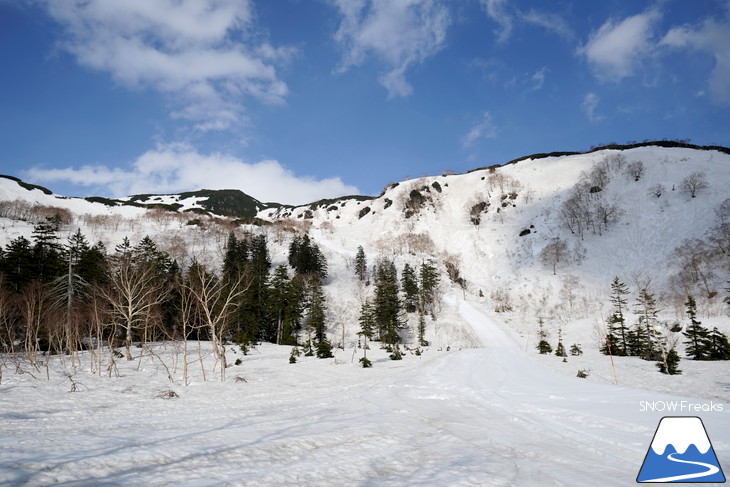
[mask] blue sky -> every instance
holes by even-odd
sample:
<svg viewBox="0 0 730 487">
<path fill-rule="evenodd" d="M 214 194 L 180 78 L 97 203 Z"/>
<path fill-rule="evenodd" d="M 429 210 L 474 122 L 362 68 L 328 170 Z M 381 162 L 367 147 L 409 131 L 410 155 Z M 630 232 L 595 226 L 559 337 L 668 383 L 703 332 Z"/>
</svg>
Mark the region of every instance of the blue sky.
<svg viewBox="0 0 730 487">
<path fill-rule="evenodd" d="M 730 4 L 728 0 L 603 1 L 439 0 L 0 0 L 0 172 L 15 175 L 63 194 L 117 196 L 146 192 L 166 193 L 203 188 L 238 188 L 262 200 L 295 204 L 352 193 L 377 194 L 389 182 L 450 170 L 460 172 L 537 152 L 587 149 L 596 144 L 654 139 L 691 139 L 692 143 L 730 145 Z"/>
</svg>

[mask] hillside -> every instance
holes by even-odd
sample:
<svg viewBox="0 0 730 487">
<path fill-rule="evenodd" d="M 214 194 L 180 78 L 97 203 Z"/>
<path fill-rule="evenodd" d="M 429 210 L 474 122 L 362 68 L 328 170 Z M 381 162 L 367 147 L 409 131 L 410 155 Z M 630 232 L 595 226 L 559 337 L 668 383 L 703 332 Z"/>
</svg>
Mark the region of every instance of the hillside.
<svg viewBox="0 0 730 487">
<path fill-rule="evenodd" d="M 727 298 L 730 207 L 730 156 L 726 150 L 651 145 L 526 158 L 505 166 L 474 170 L 466 174 L 431 176 L 390 184 L 377 197 L 349 196 L 296 207 L 263 203 L 236 192 L 198 192 L 181 195 L 142 195 L 115 202 L 65 198 L 12 179 L 0 179 L 0 245 L 4 248 L 20 235 L 31 240 L 35 223 L 58 214 L 63 240 L 79 228 L 91 242 L 103 241 L 109 252 L 127 236 L 134 245 L 147 235 L 184 268 L 197 261 L 217 273 L 224 259 L 229 234 L 266 236 L 273 269 L 286 262 L 292 238 L 307 233 L 326 257 L 327 336 L 337 348 L 332 359 L 301 357 L 296 364 L 287 364 L 291 348 L 263 342 L 244 356 L 238 347 L 227 346 L 226 381 L 216 382 L 220 368 L 209 343 L 189 342 L 193 354 L 188 387 L 181 377 L 183 342 L 174 340 L 133 349 L 134 362 L 82 351 L 72 372 L 63 356 L 47 358 L 48 367 L 15 366 L 7 356 L 0 367 L 0 407 L 10 428 L 27 438 L 20 449 L 7 438 L 0 441 L 0 482 L 40 485 L 83 478 L 87 484 L 126 483 L 206 485 L 309 484 L 615 485 L 633 483 L 661 412 L 642 412 L 644 401 L 729 405 L 728 362 L 687 360 L 682 335 L 669 328 L 687 324 L 686 294 L 695 295 L 702 324 L 730 333 Z M 404 361 L 389 361 L 387 352 L 372 347 L 373 370 L 358 368 L 358 321 L 362 303 L 375 292 L 354 276 L 355 254 L 362 245 L 370 268 L 381 258 L 393 259 L 398 270 L 433 259 L 441 277 L 434 314 L 425 318 L 427 346 L 417 346 L 417 316 L 410 313 L 402 337 L 406 350 Z M 634 357 L 608 357 L 600 352 L 611 311 L 610 284 L 617 275 L 629 286 L 627 321 L 634 324 L 640 288 L 656 295 L 663 332 L 681 354 L 681 375 L 660 375 L 654 362 Z M 702 413 L 722 464 L 730 462 L 727 414 Z M 551 344 L 580 345 L 584 353 L 564 359 L 536 351 L 540 320 Z M 85 415 L 92 430 L 115 430 L 115 447 L 104 446 L 108 435 L 89 436 L 74 429 L 73 414 Z M 582 370 L 588 380 L 574 378 Z"/>
</svg>

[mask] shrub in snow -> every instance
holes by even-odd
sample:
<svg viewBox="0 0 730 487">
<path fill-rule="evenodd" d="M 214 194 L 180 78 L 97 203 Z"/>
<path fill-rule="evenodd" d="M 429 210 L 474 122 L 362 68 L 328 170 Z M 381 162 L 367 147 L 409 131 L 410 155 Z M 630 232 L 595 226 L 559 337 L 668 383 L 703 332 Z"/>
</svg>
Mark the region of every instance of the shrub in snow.
<svg viewBox="0 0 730 487">
<path fill-rule="evenodd" d="M 690 174 L 683 180 L 680 186 L 681 191 L 688 194 L 693 198 L 696 198 L 697 193 L 709 188 L 709 184 L 706 179 L 706 176 L 704 172 L 697 171 Z"/>
</svg>

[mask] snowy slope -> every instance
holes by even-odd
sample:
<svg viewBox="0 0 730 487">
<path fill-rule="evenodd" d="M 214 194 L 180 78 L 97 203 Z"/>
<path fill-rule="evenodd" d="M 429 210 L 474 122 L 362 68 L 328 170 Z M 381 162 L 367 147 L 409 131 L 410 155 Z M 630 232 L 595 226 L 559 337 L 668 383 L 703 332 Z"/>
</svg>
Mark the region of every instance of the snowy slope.
<svg viewBox="0 0 730 487">
<path fill-rule="evenodd" d="M 159 344 L 156 358 L 137 349 L 138 361 L 118 363 L 119 377 L 100 377 L 91 373 L 88 355 L 71 380 L 52 361 L 47 382 L 43 370 L 17 371 L 9 361 L 0 366 L 0 483 L 15 485 L 226 485 L 632 485 L 662 412 L 642 412 L 642 401 L 722 404 L 725 410 L 701 414 L 721 464 L 730 465 L 730 388 L 728 363 L 681 361 L 683 376 L 661 376 L 652 362 L 618 356 L 613 363 L 597 351 L 606 316 L 610 281 L 618 275 L 632 287 L 647 282 L 658 296 L 666 298 L 674 268 L 671 253 L 688 237 L 702 237 L 715 223 L 715 209 L 730 196 L 730 155 L 717 151 L 644 147 L 622 151 L 628 162 L 642 160 L 647 170 L 638 183 L 621 172 L 615 172 L 602 194 L 624 211 L 619 222 L 601 235 L 574 236 L 560 223 L 559 210 L 583 171 L 617 151 L 526 160 L 498 169 L 504 188 L 488 168 L 461 175 L 434 176 L 392 184 L 377 198 L 349 197 L 306 206 L 265 208 L 257 215 L 272 225 L 235 227 L 267 235 L 274 265 L 286 262 L 287 248 L 294 231 L 308 231 L 328 259 L 329 275 L 326 285 L 331 340 L 344 346 L 333 360 L 304 359 L 293 365 L 286 364 L 290 349 L 264 343 L 246 358 L 229 347 L 229 362 L 242 357 L 244 365 L 230 368 L 227 382 L 203 381 L 200 369 L 191 387 L 180 384 L 179 345 Z M 433 345 L 394 363 L 381 350 L 370 350 L 374 369 L 357 368 L 357 317 L 362 300 L 373 291 L 354 280 L 354 255 L 361 244 L 371 265 L 381 256 L 394 258 L 398 267 L 434 258 L 443 274 L 436 320 L 427 319 L 427 338 Z M 127 235 L 134 243 L 148 234 L 183 264 L 193 258 L 212 266 L 219 265 L 231 223 L 225 219 L 131 207 L 115 207 L 26 190 L 13 181 L 0 179 L 0 202 L 17 200 L 68 209 L 73 216 L 64 233 L 80 228 L 93 241 L 102 240 L 110 249 Z M 586 353 L 579 357 L 539 356 L 535 350 L 537 317 L 544 319 L 554 345 L 560 326 L 566 346 L 579 342 Z M 554 236 L 564 239 L 578 259 L 562 262 L 556 273 L 540 262 L 540 252 Z M 30 237 L 34 222 L 0 217 L 0 245 L 20 235 Z M 704 171 L 711 186 L 693 199 L 678 189 L 682 180 L 694 171 Z M 730 323 L 718 299 L 701 310 L 703 323 L 730 332 Z M 448 281 L 445 262 L 454 263 L 464 280 L 464 288 Z M 471 220 L 471 208 L 482 202 L 490 204 L 476 226 Z M 678 310 L 666 303 L 662 318 L 685 320 Z M 181 204 L 175 196 L 153 196 L 150 202 Z M 155 396 L 169 388 L 181 396 L 167 401 Z M 513 311 L 494 312 L 507 295 Z M 668 190 L 658 199 L 649 190 L 658 183 Z M 413 316 L 405 342 L 415 345 Z M 209 350 L 205 349 L 207 373 L 215 376 Z M 588 380 L 574 378 L 578 369 L 589 372 Z M 569 298 L 563 290 L 568 281 L 574 284 Z M 68 393 L 73 380 L 80 392 Z M 718 286 L 730 276 L 718 274 Z"/>
</svg>

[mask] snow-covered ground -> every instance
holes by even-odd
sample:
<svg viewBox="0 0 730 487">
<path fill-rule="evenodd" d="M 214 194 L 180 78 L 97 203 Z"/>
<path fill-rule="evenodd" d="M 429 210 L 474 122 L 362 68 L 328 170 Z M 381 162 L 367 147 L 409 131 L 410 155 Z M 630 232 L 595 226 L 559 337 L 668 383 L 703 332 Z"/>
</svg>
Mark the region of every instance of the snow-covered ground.
<svg viewBox="0 0 730 487">
<path fill-rule="evenodd" d="M 723 412 L 703 412 L 702 417 L 721 464 L 730 465 L 730 412 L 725 391 L 724 400 L 675 396 L 592 382 L 555 373 L 534 362 L 485 314 L 456 296 L 447 297 L 486 347 L 448 352 L 427 348 L 421 356 L 408 353 L 403 361 L 390 361 L 380 349 L 369 350 L 375 366 L 367 370 L 356 366 L 362 350 L 339 350 L 334 360 L 301 357 L 297 364 L 288 364 L 289 348 L 264 343 L 246 356 L 229 348 L 229 360 L 242 359 L 242 364 L 228 368 L 226 382 L 219 382 L 206 345 L 203 351 L 208 381 L 202 381 L 200 363 L 191 364 L 192 383 L 186 387 L 180 382 L 181 351 L 170 344 L 158 344 L 155 357 L 138 348 L 135 361 L 117 360 L 118 374 L 110 378 L 91 373 L 88 354 L 70 379 L 52 360 L 49 381 L 44 370 L 25 369 L 40 378 L 18 373 L 6 362 L 0 392 L 0 483 L 7 485 L 189 485 L 401 485 L 608 486 L 633 484 L 662 412 L 642 412 L 644 401 L 710 406 L 724 405 Z M 162 398 L 170 390 L 179 397 Z M 168 381 L 166 367 L 174 380 Z"/>
</svg>

